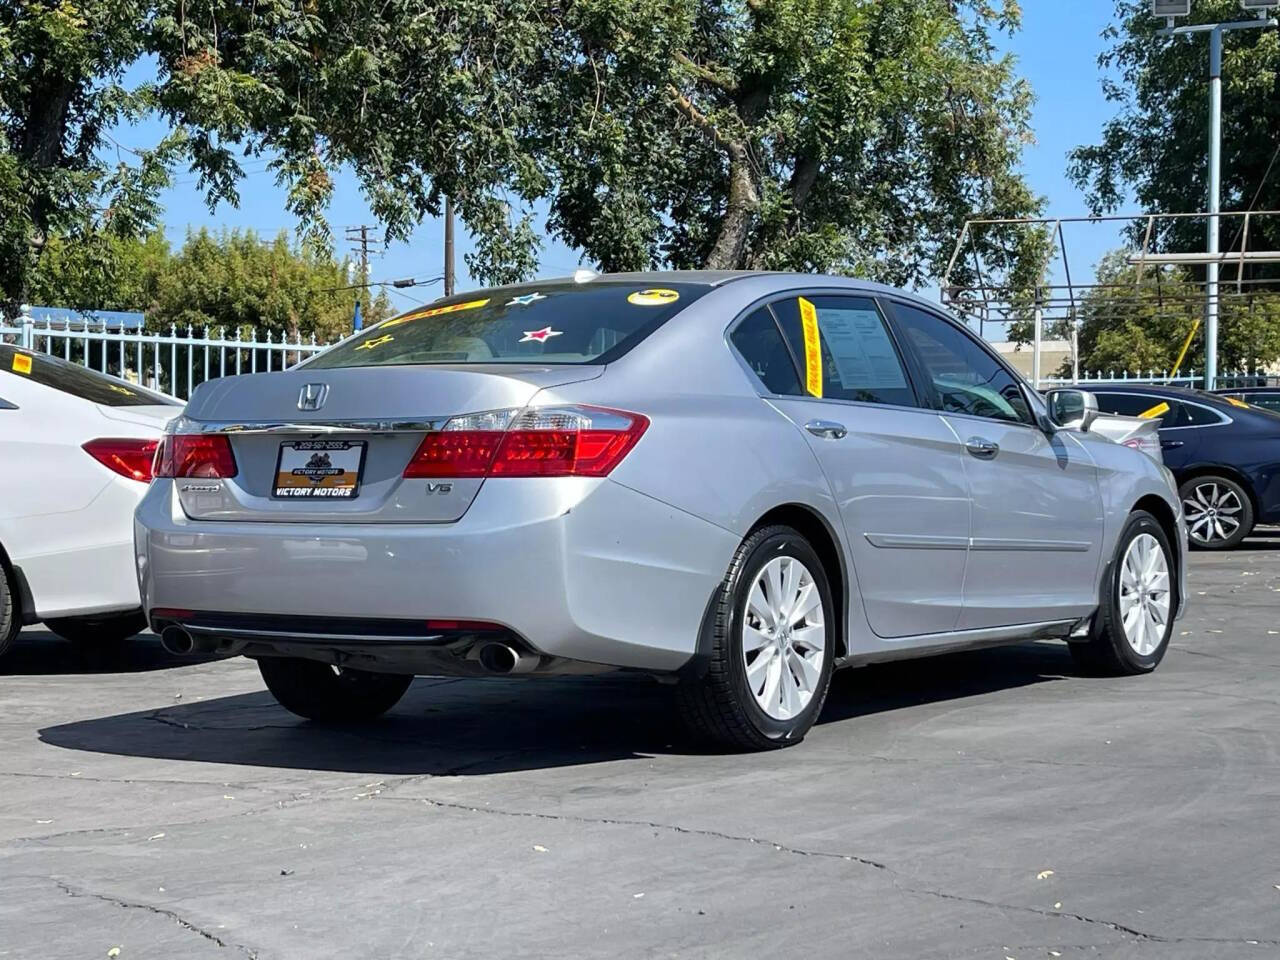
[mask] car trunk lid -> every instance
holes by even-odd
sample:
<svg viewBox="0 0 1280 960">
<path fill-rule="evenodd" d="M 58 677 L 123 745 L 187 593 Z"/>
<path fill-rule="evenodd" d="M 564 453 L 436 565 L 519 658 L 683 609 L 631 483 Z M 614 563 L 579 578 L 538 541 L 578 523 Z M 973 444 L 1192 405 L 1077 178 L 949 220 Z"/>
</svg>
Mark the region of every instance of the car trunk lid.
<svg viewBox="0 0 1280 960">
<path fill-rule="evenodd" d="M 543 389 L 598 377 L 603 367 L 506 364 L 466 364 L 310 369 L 223 378 L 203 385 L 195 392 L 178 429 L 184 433 L 216 433 L 228 436 L 236 464 L 236 476 L 219 479 L 188 477 L 175 479 L 182 507 L 189 517 L 201 520 L 339 523 L 414 522 L 451 522 L 465 514 L 484 478 L 404 478 L 404 470 L 426 434 L 458 415 L 524 407 Z"/>
</svg>

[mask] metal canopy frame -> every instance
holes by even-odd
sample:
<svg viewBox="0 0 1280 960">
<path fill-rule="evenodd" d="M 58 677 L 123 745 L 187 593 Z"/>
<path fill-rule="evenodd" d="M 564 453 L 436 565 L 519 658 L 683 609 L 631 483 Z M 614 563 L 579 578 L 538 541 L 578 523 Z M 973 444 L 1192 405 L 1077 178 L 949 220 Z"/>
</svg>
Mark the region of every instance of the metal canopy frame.
<svg viewBox="0 0 1280 960">
<path fill-rule="evenodd" d="M 1208 289 L 1205 279 L 1179 279 L 1172 287 L 1166 268 L 1215 265 L 1235 269 L 1234 282 L 1226 280 L 1235 292 L 1213 290 L 1214 306 L 1225 303 L 1251 310 L 1258 291 L 1280 291 L 1280 280 L 1246 276 L 1246 267 L 1264 264 L 1280 264 L 1280 251 L 1249 251 L 1250 228 L 1261 218 L 1280 218 L 1280 209 L 1259 211 L 1125 214 L 1047 218 L 974 218 L 963 224 L 941 284 L 941 301 L 985 336 L 987 322 L 1034 321 L 1032 380 L 1038 386 L 1045 372 L 1040 369 L 1040 348 L 1046 324 L 1070 323 L 1074 378 L 1079 376 L 1075 336 L 1082 303 L 1095 291 L 1109 291 L 1108 306 L 1119 312 L 1151 301 L 1142 294 L 1149 272 L 1153 269 L 1157 311 L 1187 322 L 1188 329 L 1203 317 Z M 1108 223 L 1129 225 L 1131 233 L 1142 237 L 1141 247 L 1126 258 L 1137 270 L 1133 285 L 1080 281 L 1085 272 L 1073 270 L 1067 244 L 1067 227 L 1074 224 L 1099 225 Z M 1011 228 L 1042 228 L 1055 247 L 1033 287 L 1013 283 L 1007 263 L 994 271 L 982 259 L 979 240 L 984 232 L 1006 231 Z M 1159 251 L 1153 248 L 1162 222 L 1191 219 L 1207 220 L 1212 216 L 1239 226 L 1230 249 L 1216 254 Z M 972 274 L 972 282 L 958 283 L 959 266 L 964 263 Z M 1055 265 L 1061 278 L 1051 281 L 1049 275 Z"/>
</svg>

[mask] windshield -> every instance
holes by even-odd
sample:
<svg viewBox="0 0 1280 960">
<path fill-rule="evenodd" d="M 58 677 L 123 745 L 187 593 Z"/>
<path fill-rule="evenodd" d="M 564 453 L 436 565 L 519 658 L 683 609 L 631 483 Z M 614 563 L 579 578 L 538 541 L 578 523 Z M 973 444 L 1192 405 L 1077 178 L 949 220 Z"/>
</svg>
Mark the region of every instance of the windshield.
<svg viewBox="0 0 1280 960">
<path fill-rule="evenodd" d="M 633 347 L 679 311 L 712 289 L 704 284 L 670 283 L 659 285 L 594 281 L 588 283 L 556 282 L 498 291 L 481 291 L 426 306 L 381 323 L 320 354 L 305 365 L 320 368 L 414 364 L 511 363 L 589 364 L 610 362 Z"/>
<path fill-rule="evenodd" d="M 170 398 L 77 364 L 36 351 L 28 351 L 9 345 L 0 345 L 0 372 L 5 372 L 93 403 L 114 407 L 164 405 L 181 405 Z"/>
</svg>

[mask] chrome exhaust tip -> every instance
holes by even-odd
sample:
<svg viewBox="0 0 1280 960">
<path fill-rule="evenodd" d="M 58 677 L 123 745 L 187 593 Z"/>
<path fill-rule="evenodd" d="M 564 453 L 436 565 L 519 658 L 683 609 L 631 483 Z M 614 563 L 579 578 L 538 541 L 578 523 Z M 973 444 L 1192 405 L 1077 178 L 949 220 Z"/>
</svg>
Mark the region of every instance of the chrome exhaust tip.
<svg viewBox="0 0 1280 960">
<path fill-rule="evenodd" d="M 477 658 L 483 668 L 491 673 L 502 675 L 530 673 L 539 664 L 539 657 L 521 652 L 507 644 L 496 642 L 482 644 L 478 651 Z"/>
<path fill-rule="evenodd" d="M 163 629 L 160 634 L 160 641 L 164 650 L 172 655 L 179 656 L 188 656 L 195 652 L 195 643 L 190 633 L 183 627 L 177 624 L 170 624 Z"/>
</svg>

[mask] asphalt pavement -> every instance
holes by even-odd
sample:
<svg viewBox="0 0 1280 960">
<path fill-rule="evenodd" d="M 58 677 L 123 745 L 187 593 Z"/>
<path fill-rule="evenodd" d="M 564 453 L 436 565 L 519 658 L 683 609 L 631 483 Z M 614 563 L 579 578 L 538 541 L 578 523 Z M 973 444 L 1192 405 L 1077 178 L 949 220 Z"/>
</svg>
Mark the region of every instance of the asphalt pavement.
<svg viewBox="0 0 1280 960">
<path fill-rule="evenodd" d="M 83 654 L 36 628 L 0 666 L 0 958 L 506 958 L 685 957 L 768 958 L 1263 958 L 1280 954 L 1280 533 L 1232 553 L 1192 555 L 1191 604 L 1162 668 L 1149 678 L 1097 679 L 1078 675 L 1063 644 L 1042 643 L 855 670 L 838 676 L 823 719 L 800 747 L 761 755 L 713 755 L 689 744 L 672 718 L 670 692 L 651 683 L 610 680 L 418 680 L 393 713 L 366 728 L 328 729 L 300 722 L 273 703 L 249 660 L 179 663 L 144 636 L 119 653 Z"/>
</svg>

